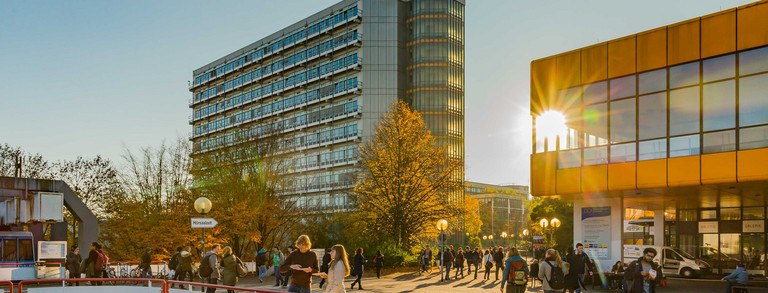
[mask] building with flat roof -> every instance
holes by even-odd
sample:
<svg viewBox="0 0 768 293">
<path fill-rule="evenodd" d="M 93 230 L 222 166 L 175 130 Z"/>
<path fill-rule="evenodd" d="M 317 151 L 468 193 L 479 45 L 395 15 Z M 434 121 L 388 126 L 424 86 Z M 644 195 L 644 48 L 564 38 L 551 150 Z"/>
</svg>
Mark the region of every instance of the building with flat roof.
<svg viewBox="0 0 768 293">
<path fill-rule="evenodd" d="M 562 198 L 574 202 L 574 241 L 585 243 L 586 250 L 605 268 L 622 259 L 624 245 L 635 244 L 670 246 L 707 262 L 716 273 L 728 273 L 743 261 L 750 274 L 766 275 L 766 199 L 768 192 L 768 38 L 768 2 L 760 1 L 533 61 L 531 65 L 531 114 L 534 118 L 531 163 L 531 191 L 534 196 Z M 670 259 L 681 257 L 679 253 L 664 249 Z"/>
<path fill-rule="evenodd" d="M 528 187 L 523 185 L 497 185 L 466 181 L 465 184 L 465 194 L 471 196 L 479 201 L 479 206 L 478 213 L 483 224 L 481 230 L 479 237 L 494 235 L 494 240 L 483 240 L 484 244 L 488 245 L 492 244 L 513 243 L 522 239 L 520 235 L 527 226 L 528 220 L 527 201 L 529 198 Z M 508 235 L 508 239 L 503 239 L 501 233 Z"/>
<path fill-rule="evenodd" d="M 277 136 L 291 155 L 293 167 L 289 171 L 295 185 L 288 195 L 303 207 L 322 210 L 346 209 L 350 205 L 346 196 L 355 183 L 359 144 L 374 136 L 378 122 L 398 99 L 405 101 L 419 112 L 437 141 L 453 159 L 464 161 L 464 0 L 424 0 L 402 1 L 368 0 L 345 0 L 195 70 L 190 88 L 192 95 L 189 105 L 193 112 L 189 122 L 192 126 L 193 158 L 217 149 L 268 136 Z M 463 172 L 455 176 L 463 181 Z"/>
</svg>

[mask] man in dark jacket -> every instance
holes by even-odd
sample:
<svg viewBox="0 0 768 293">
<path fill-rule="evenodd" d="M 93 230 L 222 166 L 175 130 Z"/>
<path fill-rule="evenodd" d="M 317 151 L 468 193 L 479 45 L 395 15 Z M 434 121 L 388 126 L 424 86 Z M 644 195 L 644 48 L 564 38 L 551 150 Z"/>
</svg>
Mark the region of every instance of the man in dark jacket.
<svg viewBox="0 0 768 293">
<path fill-rule="evenodd" d="M 580 293 L 583 286 L 583 282 L 584 278 L 587 273 L 591 276 L 595 270 L 589 257 L 586 253 L 583 252 L 584 245 L 580 243 L 577 243 L 576 250 L 575 254 L 571 254 L 567 261 L 570 265 L 569 274 L 575 274 L 578 284 L 575 291 L 576 293 Z"/>
<path fill-rule="evenodd" d="M 194 282 L 192 271 L 192 254 L 188 251 L 191 251 L 191 247 L 187 246 L 180 254 L 180 260 L 176 270 L 176 276 L 178 281 L 184 281 L 186 276 L 189 275 L 189 282 Z M 184 289 L 184 285 L 180 285 L 180 289 Z"/>
<path fill-rule="evenodd" d="M 322 264 L 320 267 L 320 271 L 326 273 L 330 272 L 329 271 L 329 265 L 332 259 L 330 255 L 330 253 L 331 249 L 326 249 L 324 256 L 323 254 Z M 319 285 L 320 289 L 325 284 L 326 280 L 326 278 L 321 278 L 321 281 Z"/>
<path fill-rule="evenodd" d="M 471 265 L 473 264 L 474 260 L 474 253 L 470 248 L 469 246 L 466 246 L 464 251 L 467 268 L 467 275 L 471 275 Z"/>
<path fill-rule="evenodd" d="M 259 272 L 258 274 L 258 278 L 260 283 L 263 283 L 263 278 L 266 274 L 267 268 L 266 269 L 266 264 L 268 260 L 266 254 L 266 252 L 262 249 L 260 249 L 257 253 L 256 257 L 255 258 L 255 262 Z"/>
<path fill-rule="evenodd" d="M 495 274 L 496 280 L 498 280 L 499 270 L 503 271 L 504 267 L 504 254 L 503 247 L 499 246 L 496 251 L 493 255 L 493 258 L 496 265 L 496 269 Z"/>
<path fill-rule="evenodd" d="M 73 279 L 80 278 L 80 267 L 82 260 L 81 256 L 79 254 L 79 248 L 76 244 L 71 247 L 71 251 L 66 256 L 65 266 L 69 273 L 69 278 Z M 68 286 L 79 286 L 79 282 L 70 282 Z"/>
<path fill-rule="evenodd" d="M 662 271 L 659 267 L 653 260 L 657 253 L 656 249 L 648 247 L 643 252 L 643 256 L 636 260 L 631 262 L 625 271 L 624 277 L 625 283 L 624 287 L 626 291 L 624 292 L 639 293 L 655 293 L 656 284 L 663 278 Z"/>
<path fill-rule="evenodd" d="M 142 271 L 141 278 L 152 278 L 151 261 L 151 254 L 150 256 L 151 248 L 147 247 L 144 254 L 142 255 L 141 260 L 139 264 L 139 267 Z"/>
<path fill-rule="evenodd" d="M 172 256 L 168 264 L 168 269 L 174 271 L 174 274 L 173 279 L 177 279 L 179 274 L 179 270 L 177 270 L 180 264 L 182 247 L 177 247 L 176 251 Z M 170 288 L 174 288 L 176 284 L 172 284 L 171 283 Z"/>
<path fill-rule="evenodd" d="M 450 271 L 453 264 L 453 260 L 454 260 L 456 255 L 455 254 L 453 250 L 453 246 L 449 246 L 449 248 L 443 252 L 445 254 L 441 256 L 441 261 L 445 261 L 444 265 L 446 270 L 445 280 L 450 280 Z"/>
</svg>

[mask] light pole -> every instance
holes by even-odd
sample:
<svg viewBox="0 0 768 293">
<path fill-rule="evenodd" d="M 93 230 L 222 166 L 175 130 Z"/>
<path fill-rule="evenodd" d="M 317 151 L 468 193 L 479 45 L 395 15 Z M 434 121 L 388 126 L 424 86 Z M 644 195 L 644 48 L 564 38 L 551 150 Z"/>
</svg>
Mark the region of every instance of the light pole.
<svg viewBox="0 0 768 293">
<path fill-rule="evenodd" d="M 444 277 L 443 270 L 445 254 L 444 247 L 443 239 L 444 237 L 444 230 L 447 229 L 448 222 L 443 219 L 438 221 L 436 226 L 437 228 L 440 232 L 439 240 L 440 246 L 440 253 L 441 257 L 440 264 L 439 269 L 440 267 L 441 282 L 444 281 Z"/>
<path fill-rule="evenodd" d="M 506 232 L 502 232 L 501 235 L 501 236 L 504 240 L 502 241 L 504 241 L 504 245 L 505 245 L 509 246 L 508 245 L 507 239 L 508 235 Z"/>
<path fill-rule="evenodd" d="M 211 209 L 212 208 L 212 204 L 210 200 L 208 198 L 204 197 L 198 197 L 194 203 L 194 206 L 195 210 L 203 216 L 208 213 Z M 204 229 L 206 228 L 202 228 L 202 234 L 201 255 L 204 256 L 205 254 L 205 250 Z"/>
<path fill-rule="evenodd" d="M 553 233 L 561 224 L 560 220 L 556 219 L 558 218 L 554 218 L 550 221 L 546 219 L 541 219 L 539 223 L 543 230 L 547 230 L 550 231 L 550 246 L 552 247 L 554 244 L 554 237 Z"/>
<path fill-rule="evenodd" d="M 523 236 L 524 236 L 523 240 L 527 239 L 527 235 L 529 234 L 529 230 L 528 229 L 524 229 L 522 232 Z M 532 252 L 532 250 L 533 244 L 531 240 L 530 246 L 528 250 L 529 250 L 529 256 Z"/>
</svg>

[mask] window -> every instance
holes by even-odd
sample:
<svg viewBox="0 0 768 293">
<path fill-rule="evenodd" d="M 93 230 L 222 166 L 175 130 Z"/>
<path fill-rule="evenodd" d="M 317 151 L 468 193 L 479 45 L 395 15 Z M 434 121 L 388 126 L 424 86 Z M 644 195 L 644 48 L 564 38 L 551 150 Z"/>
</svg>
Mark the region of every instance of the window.
<svg viewBox="0 0 768 293">
<path fill-rule="evenodd" d="M 683 87 L 693 85 L 699 83 L 699 63 L 697 62 L 696 62 L 670 67 L 669 76 L 670 83 L 669 85 L 670 89 L 675 88 Z"/>
<path fill-rule="evenodd" d="M 600 82 L 587 85 L 584 86 L 583 96 L 583 100 L 584 104 L 591 104 L 606 101 L 607 97 L 607 82 L 603 81 L 604 82 Z"/>
<path fill-rule="evenodd" d="M 560 151 L 558 154 L 558 168 L 563 169 L 568 168 L 581 167 L 581 150 L 576 150 Z"/>
<path fill-rule="evenodd" d="M 666 69 L 656 70 L 639 74 L 639 94 L 643 94 L 661 91 L 666 90 L 667 86 L 667 73 Z"/>
<path fill-rule="evenodd" d="M 16 262 L 17 260 L 17 240 L 15 239 L 3 239 L 3 261 L 10 262 Z"/>
<path fill-rule="evenodd" d="M 629 144 L 612 145 L 610 151 L 610 162 L 613 163 L 631 162 L 636 161 L 636 147 L 635 143 L 627 143 Z"/>
<path fill-rule="evenodd" d="M 731 80 L 704 85 L 703 90 L 703 125 L 704 131 L 735 128 L 735 80 Z"/>
<path fill-rule="evenodd" d="M 720 220 L 740 220 L 741 218 L 741 209 L 739 208 L 721 208 L 720 211 Z"/>
<path fill-rule="evenodd" d="M 613 143 L 620 142 L 634 141 L 636 138 L 636 111 L 635 113 L 636 100 L 632 98 L 619 101 L 611 102 L 610 107 L 610 138 Z"/>
<path fill-rule="evenodd" d="M 670 135 L 675 135 L 699 132 L 699 88 L 697 87 L 688 88 L 670 91 L 669 107 L 670 115 L 669 125 L 670 129 Z"/>
<path fill-rule="evenodd" d="M 703 82 L 707 82 L 724 79 L 731 78 L 735 76 L 735 55 L 728 55 L 720 57 L 705 60 L 703 62 Z"/>
<path fill-rule="evenodd" d="M 743 219 L 746 220 L 756 220 L 765 219 L 765 212 L 764 207 L 744 207 L 743 210 Z"/>
<path fill-rule="evenodd" d="M 586 146 L 594 146 L 607 144 L 608 131 L 607 110 L 606 102 L 585 107 L 582 120 L 584 129 Z"/>
<path fill-rule="evenodd" d="M 657 139 L 659 140 L 643 141 L 639 143 L 639 153 L 638 158 L 640 161 L 645 160 L 662 159 L 667 157 L 667 139 Z"/>
<path fill-rule="evenodd" d="M 757 49 L 743 52 L 739 54 L 739 75 L 746 75 L 766 71 L 768 71 L 768 46 L 763 48 Z"/>
<path fill-rule="evenodd" d="M 768 126 L 760 126 L 758 127 L 744 128 L 740 129 L 739 142 L 739 149 L 743 150 L 761 148 L 768 148 Z"/>
<path fill-rule="evenodd" d="M 664 137 L 667 135 L 667 103 L 666 92 L 654 94 L 639 97 L 639 139 L 645 139 Z"/>
<path fill-rule="evenodd" d="M 697 215 L 696 210 L 679 210 L 680 217 L 680 221 L 697 221 Z"/>
<path fill-rule="evenodd" d="M 636 85 L 635 75 L 623 77 L 610 80 L 610 99 L 618 99 L 633 96 L 635 95 Z"/>
<path fill-rule="evenodd" d="M 735 130 L 730 130 L 728 131 L 723 131 L 711 133 L 705 133 L 703 137 L 703 147 L 702 149 L 703 153 L 713 153 L 734 151 L 736 149 L 735 136 Z"/>
<path fill-rule="evenodd" d="M 608 158 L 607 147 L 604 146 L 602 147 L 587 148 L 583 150 L 584 158 L 584 166 L 607 164 Z"/>
<path fill-rule="evenodd" d="M 691 135 L 687 136 L 677 137 L 670 138 L 670 153 L 669 157 L 681 157 L 685 156 L 698 155 L 700 154 L 699 141 L 699 134 L 695 135 Z"/>
<path fill-rule="evenodd" d="M 768 123 L 768 74 L 763 74 L 739 79 L 739 126 L 747 126 Z"/>
<path fill-rule="evenodd" d="M 34 260 L 33 248 L 32 239 L 20 239 L 18 240 L 19 248 L 19 261 L 34 261 L 35 259 Z"/>
<path fill-rule="evenodd" d="M 717 210 L 701 210 L 700 213 L 700 220 L 716 220 L 717 218 Z"/>
</svg>

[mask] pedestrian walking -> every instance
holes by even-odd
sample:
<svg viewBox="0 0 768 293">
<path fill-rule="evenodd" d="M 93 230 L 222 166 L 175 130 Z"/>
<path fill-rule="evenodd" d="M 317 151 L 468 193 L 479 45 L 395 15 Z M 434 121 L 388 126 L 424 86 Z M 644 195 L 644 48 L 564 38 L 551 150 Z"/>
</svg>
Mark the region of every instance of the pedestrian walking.
<svg viewBox="0 0 768 293">
<path fill-rule="evenodd" d="M 576 293 L 580 293 L 584 287 L 584 279 L 587 274 L 591 277 L 593 273 L 594 269 L 589 257 L 586 253 L 583 252 L 583 244 L 577 242 L 576 248 L 576 252 L 570 256 L 567 260 L 570 265 L 570 272 L 576 276 L 574 276 L 577 282 L 577 285 L 575 291 Z"/>
<path fill-rule="evenodd" d="M 263 249 L 259 249 L 255 257 L 255 261 L 258 269 L 258 278 L 260 283 L 263 283 L 263 278 L 267 271 L 266 264 L 268 260 L 267 259 L 266 253 Z"/>
<path fill-rule="evenodd" d="M 286 278 L 280 273 L 280 267 L 285 261 L 285 257 L 284 255 L 276 245 L 272 250 L 272 256 L 271 258 L 274 265 L 273 270 L 275 275 L 276 281 L 275 287 L 279 287 L 284 280 L 282 279 Z M 322 284 L 321 282 L 321 286 L 322 288 Z"/>
<path fill-rule="evenodd" d="M 80 269 L 82 258 L 79 254 L 79 248 L 77 244 L 76 244 L 71 247 L 70 252 L 66 256 L 65 262 L 65 266 L 69 274 L 69 279 L 76 279 L 80 278 Z M 68 282 L 69 286 L 80 286 L 79 282 Z"/>
<path fill-rule="evenodd" d="M 221 248 L 219 244 L 215 244 L 212 246 L 212 250 L 207 252 L 202 259 L 199 270 L 200 277 L 204 279 L 204 283 L 216 285 L 221 276 L 218 264 L 219 262 L 218 258 L 218 254 L 221 253 Z M 206 293 L 214 293 L 216 289 L 211 287 L 206 289 Z"/>
<path fill-rule="evenodd" d="M 475 271 L 474 275 L 474 279 L 477 279 L 477 275 L 480 268 L 483 255 L 482 252 L 479 247 L 475 247 L 475 248 L 472 253 L 473 261 L 472 260 L 472 265 L 474 265 L 474 271 Z"/>
<path fill-rule="evenodd" d="M 176 252 L 172 255 L 169 262 L 168 263 L 168 269 L 172 271 L 173 271 L 173 280 L 177 279 L 179 274 L 179 270 L 177 269 L 180 263 L 182 247 L 177 247 L 177 248 Z M 174 288 L 176 284 L 172 284 L 171 283 L 170 288 Z"/>
<path fill-rule="evenodd" d="M 84 260 L 81 266 L 81 272 L 84 272 L 86 274 L 86 278 L 102 278 L 102 271 L 98 266 L 103 266 L 102 262 L 104 257 L 101 251 L 101 245 L 97 242 L 92 242 L 89 253 L 88 257 Z M 97 281 L 92 281 L 90 285 L 101 285 L 101 282 Z M 99 259 L 102 258 L 102 260 Z M 99 263 L 99 265 L 96 264 Z"/>
<path fill-rule="evenodd" d="M 496 268 L 495 275 L 497 281 L 498 277 L 499 271 L 504 269 L 504 254 L 502 246 L 498 246 L 493 256 L 494 262 L 496 266 Z"/>
<path fill-rule="evenodd" d="M 649 248 L 644 249 L 643 254 L 640 258 L 631 262 L 625 271 L 624 278 L 624 287 L 625 292 L 634 293 L 655 293 L 655 287 L 663 277 L 662 271 L 658 265 L 653 260 L 657 254 L 657 251 L 653 248 L 647 247 Z"/>
<path fill-rule="evenodd" d="M 537 277 L 542 281 L 542 290 L 546 293 L 551 293 L 562 292 L 564 285 L 564 276 L 568 274 L 568 269 L 564 266 L 561 258 L 558 252 L 553 249 L 547 250 L 545 259 L 538 267 L 538 272 L 532 276 Z M 533 270 L 531 270 L 532 274 Z"/>
<path fill-rule="evenodd" d="M 287 287 L 289 281 L 292 275 L 292 270 L 288 270 L 287 273 L 281 271 L 281 275 L 283 275 L 282 287 Z M 296 251 L 296 248 L 291 245 L 290 245 L 286 248 L 287 252 L 287 255 L 289 255 Z M 281 264 L 281 268 L 282 266 L 284 262 L 282 263 Z"/>
<path fill-rule="evenodd" d="M 353 272 L 357 279 L 351 284 L 351 289 L 354 289 L 355 284 L 358 284 L 358 289 L 363 290 L 361 283 L 362 276 L 363 276 L 365 260 L 364 256 L 362 255 L 363 249 L 358 247 L 355 252 Z"/>
<path fill-rule="evenodd" d="M 465 257 L 464 253 L 463 248 L 459 248 L 459 249 L 455 257 L 454 264 L 455 262 L 455 274 L 454 279 L 458 279 L 459 272 L 460 273 L 463 280 L 464 276 L 464 267 Z"/>
<path fill-rule="evenodd" d="M 223 285 L 228 286 L 235 286 L 238 282 L 238 267 L 241 263 L 237 257 L 233 253 L 231 247 L 227 246 L 222 250 L 221 271 L 221 277 Z M 229 293 L 233 293 L 236 291 L 228 289 L 227 292 Z"/>
<path fill-rule="evenodd" d="M 328 254 L 331 258 L 330 262 L 328 272 L 320 275 L 323 279 L 327 279 L 328 285 L 325 292 L 330 293 L 345 293 L 346 291 L 344 287 L 344 278 L 350 274 L 350 266 L 346 251 L 343 245 L 338 244 L 333 246 Z"/>
<path fill-rule="evenodd" d="M 285 263 L 280 266 L 281 273 L 290 271 L 292 272 L 291 281 L 288 292 L 307 293 L 311 293 L 311 280 L 312 274 L 319 272 L 319 267 L 317 255 L 316 253 L 310 250 L 311 246 L 311 242 L 309 236 L 305 235 L 300 235 L 295 243 L 298 248 L 298 250 L 292 252 L 286 259 Z"/>
<path fill-rule="evenodd" d="M 330 254 L 331 249 L 327 249 L 322 259 L 322 262 L 320 266 L 320 271 L 327 274 L 329 269 L 329 265 L 332 259 L 331 255 Z M 321 282 L 320 282 L 319 286 L 321 289 L 326 282 L 326 278 L 322 278 Z"/>
<path fill-rule="evenodd" d="M 483 258 L 483 262 L 485 269 L 484 280 L 489 280 L 490 273 L 492 268 L 493 268 L 494 263 L 492 254 L 490 249 L 486 249 Z"/>
<path fill-rule="evenodd" d="M 141 276 L 141 278 L 146 278 L 151 279 L 153 274 L 152 275 L 151 264 L 151 247 L 146 247 L 145 250 L 144 254 L 143 254 L 139 263 L 139 267 L 142 271 Z"/>
<path fill-rule="evenodd" d="M 578 284 L 578 278 L 575 273 L 571 268 L 572 268 L 570 261 L 572 261 L 574 257 L 574 248 L 569 246 L 566 251 L 564 267 L 568 268 L 569 274 L 565 274 L 565 284 L 563 292 L 573 293 L 579 285 Z"/>
<path fill-rule="evenodd" d="M 429 245 L 427 245 L 424 254 L 424 271 L 430 271 L 432 264 L 432 260 L 433 254 L 431 249 Z"/>
<path fill-rule="evenodd" d="M 444 266 L 446 271 L 445 280 L 450 280 L 450 272 L 455 256 L 453 252 L 453 246 L 449 246 L 443 253 L 445 255 L 441 256 L 441 261 L 444 261 Z"/>
<path fill-rule="evenodd" d="M 381 270 L 384 264 L 384 257 L 380 250 L 377 250 L 376 255 L 374 259 L 374 264 L 376 269 L 377 279 L 380 279 Z"/>
<path fill-rule="evenodd" d="M 506 293 L 520 293 L 525 292 L 526 288 L 527 278 L 529 274 L 529 269 L 525 260 L 521 258 L 516 248 L 512 248 L 508 250 L 503 272 L 503 278 L 501 284 L 500 291 L 504 293 L 504 287 L 507 285 Z"/>
<path fill-rule="evenodd" d="M 193 270 L 192 265 L 192 254 L 190 253 L 191 247 L 187 246 L 185 249 L 180 252 L 180 260 L 176 270 L 176 280 L 180 281 L 184 281 L 187 276 L 189 277 L 189 282 L 194 282 L 192 271 Z M 178 286 L 182 289 L 185 289 L 184 285 Z"/>
<path fill-rule="evenodd" d="M 464 251 L 464 256 L 466 264 L 467 272 L 467 276 L 471 275 L 471 266 L 473 259 L 473 255 L 472 257 L 473 252 L 470 248 L 469 246 L 465 246 Z"/>
</svg>

